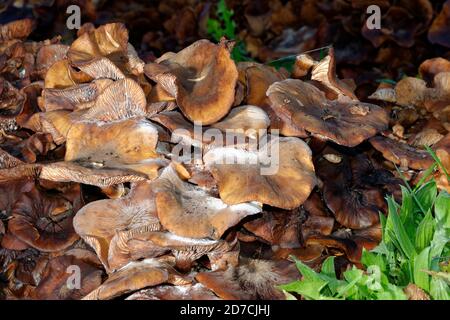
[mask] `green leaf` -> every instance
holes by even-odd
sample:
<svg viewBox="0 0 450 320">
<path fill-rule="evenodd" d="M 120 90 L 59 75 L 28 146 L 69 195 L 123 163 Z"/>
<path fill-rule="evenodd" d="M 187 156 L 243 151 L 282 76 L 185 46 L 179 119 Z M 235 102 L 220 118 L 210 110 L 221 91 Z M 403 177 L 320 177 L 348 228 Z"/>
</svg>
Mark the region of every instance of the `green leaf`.
<svg viewBox="0 0 450 320">
<path fill-rule="evenodd" d="M 415 196 L 420 205 L 415 211 L 419 212 L 421 211 L 425 213 L 429 211 L 432 207 L 436 198 L 437 194 L 437 186 L 435 181 L 431 180 L 422 186 L 415 192 Z"/>
<path fill-rule="evenodd" d="M 421 288 L 427 292 L 429 292 L 430 288 L 430 276 L 424 271 L 429 269 L 430 258 L 429 254 L 431 249 L 428 247 L 423 250 L 415 257 L 414 262 L 414 283 Z"/>
<path fill-rule="evenodd" d="M 432 278 L 430 282 L 430 294 L 433 299 L 438 300 L 450 300 L 450 290 L 448 285 L 444 280 L 436 278 Z"/>
<path fill-rule="evenodd" d="M 386 228 L 391 232 L 389 236 L 397 240 L 398 245 L 401 249 L 404 254 L 408 259 L 412 259 L 416 255 L 415 249 L 403 225 L 400 220 L 399 216 L 396 209 L 396 205 L 392 196 L 386 200 L 388 200 L 389 214 L 387 219 Z"/>
<path fill-rule="evenodd" d="M 366 268 L 370 266 L 375 265 L 379 267 L 382 272 L 386 272 L 387 268 L 386 267 L 386 262 L 383 256 L 383 255 L 370 252 L 363 248 L 361 260 L 361 262 Z"/>
<path fill-rule="evenodd" d="M 321 270 L 321 273 L 332 278 L 336 278 L 335 268 L 334 261 L 335 257 L 333 256 L 329 256 L 331 257 L 325 258 L 327 259 L 323 262 Z"/>
<path fill-rule="evenodd" d="M 416 231 L 415 244 L 417 251 L 421 251 L 430 245 L 431 242 L 433 238 L 435 227 L 435 222 L 431 213 L 431 211 L 428 211 L 428 212 L 420 223 Z"/>
<path fill-rule="evenodd" d="M 450 194 L 444 191 L 442 191 L 437 198 L 435 202 L 435 214 L 437 222 L 438 225 L 441 226 L 446 229 L 450 229 Z"/>
<path fill-rule="evenodd" d="M 289 292 L 293 292 L 299 294 L 305 298 L 309 299 L 320 300 L 328 298 L 320 293 L 328 283 L 323 281 L 319 279 L 317 280 L 307 280 L 295 281 L 285 285 L 277 286 L 281 289 Z"/>
</svg>

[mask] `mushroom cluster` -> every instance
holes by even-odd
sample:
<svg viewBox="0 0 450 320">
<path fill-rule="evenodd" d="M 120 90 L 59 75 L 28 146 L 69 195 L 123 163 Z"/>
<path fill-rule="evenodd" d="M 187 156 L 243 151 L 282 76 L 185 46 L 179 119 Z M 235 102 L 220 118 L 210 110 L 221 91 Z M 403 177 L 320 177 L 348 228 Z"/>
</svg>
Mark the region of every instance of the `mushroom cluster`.
<svg viewBox="0 0 450 320">
<path fill-rule="evenodd" d="M 393 88 L 382 85 L 371 97 L 381 105 L 359 101 L 349 79 L 337 79 L 334 50 L 322 59 L 299 54 L 293 74 L 254 62 L 235 63 L 230 56 L 234 43 L 223 38 L 218 44 L 200 39 L 177 53 L 169 52 L 150 63 L 144 63 L 130 43 L 127 29 L 119 22 L 92 28 L 80 28 L 77 39 L 69 46 L 61 44 L 58 38 L 43 42 L 24 41 L 34 26 L 28 19 L 1 26 L 0 56 L 8 62 L 14 61 L 17 69 L 0 69 L 0 271 L 8 281 L 0 288 L 7 299 L 112 299 L 118 297 L 130 299 L 284 299 L 284 294 L 276 286 L 293 280 L 299 275 L 288 256 L 293 255 L 315 268 L 329 255 L 340 256 L 342 266 L 360 262 L 362 249 L 375 247 L 381 238 L 379 212 L 386 212 L 385 195 L 400 196 L 401 180 L 394 169 L 395 164 L 413 181 L 433 162 L 422 146 L 430 144 L 450 172 L 448 106 L 450 102 L 449 72 L 438 72 L 442 61 L 427 61 L 420 67 L 423 74 L 433 74 L 433 87 L 412 78 L 404 79 Z M 72 272 L 81 272 L 80 286 L 70 286 Z"/>
</svg>

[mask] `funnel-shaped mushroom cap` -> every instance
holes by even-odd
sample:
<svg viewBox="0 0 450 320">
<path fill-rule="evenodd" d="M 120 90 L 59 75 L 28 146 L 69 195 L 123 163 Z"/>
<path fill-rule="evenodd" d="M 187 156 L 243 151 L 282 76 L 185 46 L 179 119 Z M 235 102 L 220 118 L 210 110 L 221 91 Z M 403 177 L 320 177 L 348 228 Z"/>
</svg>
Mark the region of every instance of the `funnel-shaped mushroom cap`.
<svg viewBox="0 0 450 320">
<path fill-rule="evenodd" d="M 80 122 L 73 125 L 69 131 L 67 136 L 65 161 L 85 160 L 88 159 L 93 162 L 100 162 L 109 167 L 119 163 L 128 164 L 138 163 L 147 159 L 157 157 L 156 148 L 158 137 L 158 132 L 156 126 L 145 120 L 130 119 L 118 122 L 106 123 Z"/>
<path fill-rule="evenodd" d="M 88 75 L 94 79 L 110 79 L 115 80 L 124 79 L 125 77 L 124 73 L 110 60 L 104 57 L 99 57 L 86 62 L 80 63 L 77 64 L 77 68 Z"/>
<path fill-rule="evenodd" d="M 103 57 L 101 56 L 112 58 L 116 55 L 126 54 L 128 46 L 128 32 L 124 24 L 120 23 L 109 23 L 111 24 L 106 24 L 98 28 L 84 33 L 73 42 L 69 50 L 68 55 L 71 62 L 76 65 L 89 61 L 97 57 Z"/>
<path fill-rule="evenodd" d="M 196 238 L 212 238 L 217 239 L 221 237 L 226 230 L 240 222 L 244 218 L 249 215 L 255 214 L 261 211 L 261 206 L 256 203 L 244 203 L 230 206 L 226 204 L 220 199 L 210 195 L 204 190 L 189 183 L 183 182 L 178 176 L 175 170 L 171 166 L 166 168 L 158 179 L 154 181 L 153 185 L 157 194 L 156 199 L 157 211 L 159 219 L 164 228 L 177 235 L 185 237 Z"/>
<path fill-rule="evenodd" d="M 131 79 L 128 78 L 116 81 L 104 89 L 103 91 L 98 97 L 93 107 L 88 110 L 83 116 L 82 118 L 88 120 L 112 121 L 144 116 L 146 113 L 146 100 L 144 92 L 137 82 Z"/>
<path fill-rule="evenodd" d="M 385 110 L 375 105 L 356 101 L 349 101 L 327 100 L 324 93 L 311 84 L 298 80 L 290 79 L 275 83 L 269 87 L 267 93 L 272 103 L 272 108 L 277 112 L 289 115 L 295 125 L 304 129 L 319 138 L 329 140 L 348 147 L 353 147 L 388 127 L 389 116 Z"/>
<path fill-rule="evenodd" d="M 74 211 L 69 201 L 61 197 L 47 195 L 34 187 L 30 192 L 23 193 L 12 209 L 12 218 L 8 225 L 8 230 L 20 240 L 41 251 L 47 252 L 60 251 L 70 246 L 78 239 L 78 235 L 74 231 L 72 223 Z"/>
<path fill-rule="evenodd" d="M 168 281 L 169 277 L 169 273 L 163 264 L 153 259 L 148 259 L 138 262 L 133 262 L 116 272 L 110 275 L 108 279 L 99 287 L 83 298 L 83 300 L 107 300 L 147 287 L 155 286 Z"/>
<path fill-rule="evenodd" d="M 159 230 L 160 226 L 155 212 L 154 197 L 148 183 L 144 182 L 134 186 L 134 188 L 128 196 L 124 198 L 110 200 L 110 199 L 92 202 L 85 206 L 79 211 L 74 219 L 74 227 L 77 233 L 89 244 L 94 248 L 103 264 L 108 268 L 108 253 L 111 240 L 116 234 L 116 231 L 128 230 L 134 235 L 144 232 Z"/>
<path fill-rule="evenodd" d="M 288 283 L 298 278 L 298 273 L 294 264 L 288 261 L 279 261 L 257 260 L 249 259 L 243 262 L 237 267 L 224 271 L 204 272 L 197 274 L 196 279 L 206 287 L 210 289 L 221 298 L 227 300 L 247 300 L 264 299 L 262 300 L 284 299 L 284 295 L 276 286 Z"/>
<path fill-rule="evenodd" d="M 218 185 L 221 198 L 228 204 L 234 204 L 251 201 L 258 201 L 273 206 L 285 209 L 293 209 L 301 205 L 308 197 L 316 182 L 311 151 L 306 143 L 297 138 L 272 138 L 268 143 L 257 151 L 251 151 L 239 150 L 232 147 L 225 147 L 213 149 L 207 152 L 204 157 L 205 164 L 211 171 Z"/>
<path fill-rule="evenodd" d="M 418 170 L 422 169 L 426 169 L 433 164 L 433 160 L 431 156 L 424 150 L 417 149 L 405 143 L 400 142 L 392 139 L 380 136 L 371 138 L 370 141 L 371 145 L 377 150 L 382 153 L 384 158 L 396 164 L 406 168 L 407 167 Z"/>
<path fill-rule="evenodd" d="M 226 115 L 233 104 L 235 95 L 235 88 L 238 76 L 236 65 L 230 57 L 230 53 L 225 42 L 216 45 L 207 40 L 199 40 L 190 46 L 173 55 L 159 59 L 159 65 L 149 64 L 144 69 L 146 75 L 163 86 L 165 90 L 175 97 L 178 105 L 185 116 L 192 121 L 198 121 L 205 125 L 214 123 Z"/>
</svg>

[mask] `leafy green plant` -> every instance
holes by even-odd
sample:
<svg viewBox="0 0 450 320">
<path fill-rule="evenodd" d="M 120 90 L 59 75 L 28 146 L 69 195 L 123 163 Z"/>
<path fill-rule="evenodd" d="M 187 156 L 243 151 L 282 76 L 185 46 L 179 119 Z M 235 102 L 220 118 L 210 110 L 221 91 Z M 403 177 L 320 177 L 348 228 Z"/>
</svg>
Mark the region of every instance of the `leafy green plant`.
<svg viewBox="0 0 450 320">
<path fill-rule="evenodd" d="M 297 293 L 308 299 L 404 299 L 403 289 L 410 284 L 415 284 L 434 299 L 443 300 L 450 300 L 450 276 L 448 264 L 450 253 L 450 194 L 444 191 L 439 192 L 434 180 L 426 181 L 438 165 L 447 174 L 444 167 L 431 149 L 429 151 L 437 162 L 427 172 L 413 190 L 405 180 L 405 186 L 401 186 L 402 192 L 402 203 L 398 204 L 392 196 L 387 197 L 388 211 L 387 217 L 380 213 L 382 229 L 382 242 L 370 252 L 363 250 L 361 262 L 366 270 L 360 270 L 355 267 L 343 273 L 343 279 L 337 279 L 334 270 L 333 258 L 329 258 L 324 262 L 321 273 L 315 272 L 300 261 L 295 261 L 303 277 L 302 279 L 281 287 L 284 291 Z"/>
<path fill-rule="evenodd" d="M 236 32 L 236 22 L 232 18 L 234 14 L 233 10 L 229 9 L 226 4 L 224 0 L 219 0 L 217 6 L 216 15 L 218 19 L 208 19 L 207 24 L 207 31 L 210 36 L 216 41 L 220 41 L 224 37 L 231 40 L 237 41 L 231 53 L 231 58 L 237 62 L 252 60 L 248 56 L 248 52 L 246 51 L 245 44 L 237 39 Z"/>
</svg>

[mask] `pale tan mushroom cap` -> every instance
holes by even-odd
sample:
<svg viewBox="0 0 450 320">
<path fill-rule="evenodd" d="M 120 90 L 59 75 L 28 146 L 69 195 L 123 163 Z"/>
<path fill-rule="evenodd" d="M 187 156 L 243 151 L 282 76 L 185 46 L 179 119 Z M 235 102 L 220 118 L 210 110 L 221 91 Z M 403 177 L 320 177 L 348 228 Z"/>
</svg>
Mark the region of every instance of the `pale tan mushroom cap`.
<svg viewBox="0 0 450 320">
<path fill-rule="evenodd" d="M 240 150 L 230 147 L 225 147 L 213 149 L 205 154 L 204 159 L 206 165 L 211 171 L 218 184 L 221 199 L 228 204 L 234 204 L 252 201 L 256 201 L 273 206 L 286 209 L 293 209 L 299 206 L 305 201 L 316 184 L 316 180 L 311 151 L 307 144 L 297 138 L 272 138 L 265 149 L 257 151 L 248 151 Z M 274 157 L 266 158 L 267 148 L 272 149 Z M 233 164 L 227 164 L 227 157 L 230 162 L 233 157 L 238 160 Z M 265 164 L 269 160 L 269 167 Z"/>
<path fill-rule="evenodd" d="M 261 212 L 261 206 L 256 203 L 243 203 L 236 205 L 228 205 L 221 200 L 210 195 L 204 190 L 198 187 L 182 181 L 172 167 L 167 167 L 158 179 L 153 184 L 157 193 L 156 200 L 157 211 L 159 219 L 164 228 L 178 236 L 194 238 L 209 238 L 217 239 L 221 237 L 226 230 L 235 225 L 244 218 L 249 215 L 255 214 Z"/>
</svg>

